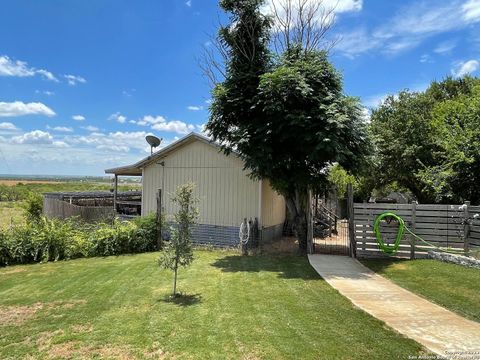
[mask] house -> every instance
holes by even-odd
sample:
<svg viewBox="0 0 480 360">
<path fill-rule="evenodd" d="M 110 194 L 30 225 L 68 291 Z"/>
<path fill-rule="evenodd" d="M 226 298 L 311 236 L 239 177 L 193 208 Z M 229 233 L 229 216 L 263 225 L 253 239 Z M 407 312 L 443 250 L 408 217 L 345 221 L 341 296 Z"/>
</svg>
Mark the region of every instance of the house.
<svg viewBox="0 0 480 360">
<path fill-rule="evenodd" d="M 268 180 L 253 180 L 249 177 L 242 160 L 235 154 L 225 155 L 217 144 L 196 133 L 192 133 L 134 164 L 105 170 L 106 174 L 114 174 L 116 183 L 119 176 L 142 176 L 142 189 L 141 212 L 142 216 L 156 212 L 158 205 L 167 218 L 176 211 L 170 198 L 178 186 L 192 181 L 196 186 L 196 195 L 199 199 L 199 218 L 192 235 L 194 242 L 225 246 L 236 246 L 239 241 L 239 227 L 244 218 L 251 219 L 258 219 L 261 241 L 270 241 L 281 236 L 286 214 L 286 207 L 284 198 L 272 189 Z"/>
</svg>

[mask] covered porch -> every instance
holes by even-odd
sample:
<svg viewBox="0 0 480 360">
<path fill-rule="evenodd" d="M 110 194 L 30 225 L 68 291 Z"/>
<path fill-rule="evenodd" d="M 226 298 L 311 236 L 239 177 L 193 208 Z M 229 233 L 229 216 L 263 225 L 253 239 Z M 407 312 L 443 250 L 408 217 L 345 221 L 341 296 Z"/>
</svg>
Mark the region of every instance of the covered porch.
<svg viewBox="0 0 480 360">
<path fill-rule="evenodd" d="M 142 213 L 142 197 L 143 191 L 136 191 L 134 196 L 125 197 L 124 194 L 118 191 L 119 181 L 119 177 L 125 177 L 129 176 L 136 177 L 142 177 L 142 169 L 134 164 L 135 165 L 124 166 L 105 170 L 105 174 L 113 174 L 113 207 L 116 213 L 122 216 L 140 216 Z"/>
</svg>

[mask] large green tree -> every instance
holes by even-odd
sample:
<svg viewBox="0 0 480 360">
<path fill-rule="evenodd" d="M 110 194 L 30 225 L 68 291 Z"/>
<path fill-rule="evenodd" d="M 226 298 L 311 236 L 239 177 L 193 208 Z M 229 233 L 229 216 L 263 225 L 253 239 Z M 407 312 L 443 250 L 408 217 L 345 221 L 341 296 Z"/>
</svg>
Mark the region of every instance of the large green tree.
<svg viewBox="0 0 480 360">
<path fill-rule="evenodd" d="M 375 173 L 378 188 L 395 182 L 399 187 L 408 189 L 421 203 L 436 202 L 457 202 L 468 200 L 476 203 L 480 203 L 480 190 L 477 184 L 480 179 L 480 132 L 478 124 L 480 123 L 480 80 L 468 77 L 459 79 L 447 78 L 439 82 L 433 82 L 425 92 L 402 91 L 396 96 L 389 96 L 383 104 L 372 113 L 370 130 L 374 141 L 377 167 Z"/>
<path fill-rule="evenodd" d="M 238 1 L 222 1 L 221 6 L 231 13 L 231 24 L 220 29 L 220 39 L 227 45 L 228 53 L 225 78 L 214 90 L 210 118 L 206 128 L 214 138 L 221 143 L 227 153 L 234 149 L 245 162 L 245 166 L 255 178 L 268 179 L 276 190 L 285 196 L 289 212 L 295 223 L 301 252 L 307 251 L 307 203 L 308 191 L 326 180 L 328 166 L 335 161 L 347 169 L 356 168 L 367 151 L 367 142 L 358 101 L 343 94 L 341 77 L 329 62 L 325 52 L 305 49 L 301 44 L 292 43 L 281 57 L 274 60 L 268 51 L 271 21 L 258 10 L 264 1 L 256 0 Z"/>
</svg>

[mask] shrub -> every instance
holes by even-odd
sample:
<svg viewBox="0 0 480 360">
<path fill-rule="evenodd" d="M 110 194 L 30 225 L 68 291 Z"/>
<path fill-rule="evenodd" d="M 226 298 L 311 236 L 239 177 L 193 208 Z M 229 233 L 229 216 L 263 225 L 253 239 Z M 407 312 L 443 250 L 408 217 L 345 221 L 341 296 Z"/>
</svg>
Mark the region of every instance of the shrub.
<svg viewBox="0 0 480 360">
<path fill-rule="evenodd" d="M 152 251 L 156 250 L 157 234 L 155 215 L 128 222 L 116 220 L 111 224 L 106 223 L 94 224 L 86 224 L 74 219 L 61 220 L 57 219 L 48 219 L 41 216 L 33 222 L 31 219 L 24 224 L 18 225 L 0 232 L 0 266 L 24 263 L 54 261 L 93 256 L 105 256 Z"/>
<path fill-rule="evenodd" d="M 30 193 L 27 198 L 24 206 L 25 214 L 26 217 L 28 221 L 37 221 L 41 218 L 43 210 L 43 198 L 41 195 L 34 193 Z"/>
</svg>

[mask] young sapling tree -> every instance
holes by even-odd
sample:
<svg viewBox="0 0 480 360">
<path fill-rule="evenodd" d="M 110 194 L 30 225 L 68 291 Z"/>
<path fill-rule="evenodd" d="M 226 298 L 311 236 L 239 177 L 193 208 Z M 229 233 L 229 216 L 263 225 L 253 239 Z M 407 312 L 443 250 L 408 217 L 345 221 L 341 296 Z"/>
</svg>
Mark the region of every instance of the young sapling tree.
<svg viewBox="0 0 480 360">
<path fill-rule="evenodd" d="M 198 209 L 196 206 L 198 200 L 194 195 L 194 189 L 195 187 L 193 183 L 187 183 L 178 187 L 172 199 L 173 203 L 178 206 L 178 210 L 174 215 L 175 225 L 171 227 L 171 241 L 166 243 L 158 260 L 158 264 L 163 268 L 172 270 L 174 272 L 173 293 L 173 297 L 177 296 L 176 288 L 178 268 L 181 266 L 186 267 L 193 261 L 193 253 L 191 241 L 191 230 L 198 217 Z"/>
</svg>

